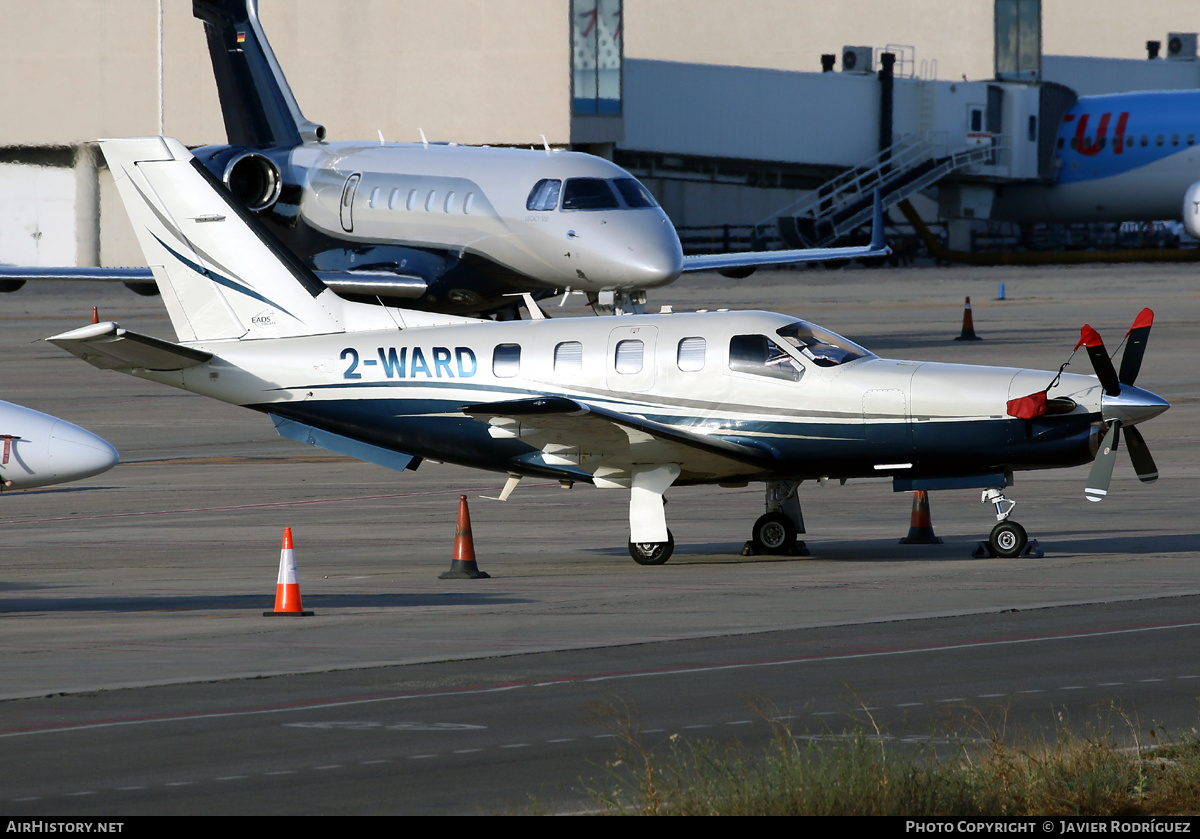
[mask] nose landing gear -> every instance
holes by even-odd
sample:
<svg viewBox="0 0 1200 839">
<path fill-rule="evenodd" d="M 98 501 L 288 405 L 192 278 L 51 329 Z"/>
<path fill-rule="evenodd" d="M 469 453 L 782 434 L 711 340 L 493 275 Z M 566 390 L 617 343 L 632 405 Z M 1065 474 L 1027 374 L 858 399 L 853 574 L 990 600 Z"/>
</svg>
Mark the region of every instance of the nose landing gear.
<svg viewBox="0 0 1200 839">
<path fill-rule="evenodd" d="M 981 503 L 991 503 L 995 505 L 998 522 L 992 530 L 986 542 L 981 542 L 972 555 L 977 558 L 985 556 L 1016 557 L 1024 555 L 1040 558 L 1045 555 L 1036 540 L 1030 541 L 1024 527 L 1009 518 L 1017 503 L 1006 497 L 1001 489 L 985 489 L 982 494 Z"/>
</svg>

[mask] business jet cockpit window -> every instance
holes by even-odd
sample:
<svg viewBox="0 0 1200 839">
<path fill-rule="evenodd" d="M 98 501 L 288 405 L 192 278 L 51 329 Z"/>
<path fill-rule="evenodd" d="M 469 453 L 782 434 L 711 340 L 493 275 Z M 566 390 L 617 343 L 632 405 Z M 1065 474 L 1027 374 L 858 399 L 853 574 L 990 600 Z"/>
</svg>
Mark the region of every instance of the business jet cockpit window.
<svg viewBox="0 0 1200 839">
<path fill-rule="evenodd" d="M 797 321 L 777 330 L 777 334 L 800 351 L 801 355 L 821 367 L 833 367 L 866 357 L 873 357 L 872 353 L 837 334 L 803 321 Z"/>
<path fill-rule="evenodd" d="M 533 211 L 551 211 L 556 210 L 561 187 L 561 181 L 556 179 L 544 179 L 537 182 L 531 191 L 527 200 L 527 209 Z"/>
<path fill-rule="evenodd" d="M 573 178 L 566 181 L 563 193 L 562 210 L 598 210 L 619 209 L 620 205 L 608 181 L 598 178 Z"/>
<path fill-rule="evenodd" d="M 619 178 L 612 181 L 627 207 L 635 209 L 657 207 L 657 202 L 644 186 L 634 178 Z"/>
</svg>

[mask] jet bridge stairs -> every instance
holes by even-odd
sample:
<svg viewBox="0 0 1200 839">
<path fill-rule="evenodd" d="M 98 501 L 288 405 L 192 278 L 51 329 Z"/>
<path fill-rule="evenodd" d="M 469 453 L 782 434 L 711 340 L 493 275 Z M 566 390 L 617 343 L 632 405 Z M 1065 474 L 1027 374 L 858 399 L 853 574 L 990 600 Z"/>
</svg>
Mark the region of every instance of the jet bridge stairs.
<svg viewBox="0 0 1200 839">
<path fill-rule="evenodd" d="M 894 145 L 829 181 L 813 192 L 756 225 L 756 230 L 765 230 L 774 225 L 788 248 L 826 247 L 870 222 L 873 209 L 873 192 L 878 189 L 885 210 L 939 181 L 949 173 L 972 166 L 994 164 L 1003 147 L 996 145 L 981 145 L 946 154 L 946 143 L 932 134 L 913 142 Z"/>
</svg>

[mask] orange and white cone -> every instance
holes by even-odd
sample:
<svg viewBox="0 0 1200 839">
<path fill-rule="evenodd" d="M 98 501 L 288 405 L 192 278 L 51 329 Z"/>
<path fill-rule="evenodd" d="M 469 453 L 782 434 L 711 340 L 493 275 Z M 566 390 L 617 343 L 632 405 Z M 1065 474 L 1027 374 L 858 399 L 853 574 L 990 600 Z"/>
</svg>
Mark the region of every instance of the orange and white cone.
<svg viewBox="0 0 1200 839">
<path fill-rule="evenodd" d="M 935 535 L 932 527 L 928 495 L 928 491 L 914 491 L 912 510 L 910 521 L 910 529 L 907 536 L 899 540 L 900 544 L 943 544 L 943 540 Z"/>
<path fill-rule="evenodd" d="M 274 611 L 264 612 L 263 616 L 312 616 L 313 612 L 303 610 L 291 530 L 289 526 L 284 533 L 279 568 Z"/>
<path fill-rule="evenodd" d="M 974 331 L 972 309 L 969 295 L 965 300 L 962 328 L 960 335 L 953 340 L 960 341 L 977 341 L 982 339 L 978 337 Z"/>
<path fill-rule="evenodd" d="M 476 559 L 466 495 L 461 495 L 460 499 L 451 567 L 449 570 L 439 575 L 439 579 L 467 579 L 490 578 L 488 574 L 479 570 Z"/>
</svg>

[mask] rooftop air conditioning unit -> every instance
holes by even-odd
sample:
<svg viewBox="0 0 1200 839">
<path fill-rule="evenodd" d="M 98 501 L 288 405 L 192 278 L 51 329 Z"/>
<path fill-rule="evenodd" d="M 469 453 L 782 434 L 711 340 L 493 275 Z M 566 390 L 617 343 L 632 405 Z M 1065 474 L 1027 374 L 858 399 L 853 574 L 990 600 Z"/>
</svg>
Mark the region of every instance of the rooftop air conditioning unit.
<svg viewBox="0 0 1200 839">
<path fill-rule="evenodd" d="M 1197 60 L 1197 33 L 1187 33 L 1173 32 L 1168 34 L 1167 41 L 1167 60 Z"/>
<path fill-rule="evenodd" d="M 852 73 L 873 73 L 873 48 L 868 46 L 844 46 L 842 53 L 842 71 Z"/>
</svg>

